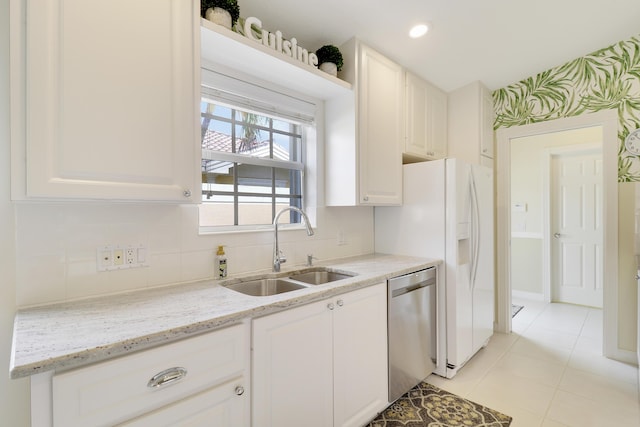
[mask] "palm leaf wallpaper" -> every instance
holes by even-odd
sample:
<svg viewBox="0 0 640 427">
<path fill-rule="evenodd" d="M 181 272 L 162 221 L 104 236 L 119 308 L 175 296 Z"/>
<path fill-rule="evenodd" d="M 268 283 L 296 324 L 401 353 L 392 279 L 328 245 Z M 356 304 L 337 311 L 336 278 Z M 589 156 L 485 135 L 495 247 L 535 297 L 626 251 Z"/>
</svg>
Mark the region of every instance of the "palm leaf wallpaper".
<svg viewBox="0 0 640 427">
<path fill-rule="evenodd" d="M 628 153 L 624 148 L 624 140 L 628 133 L 640 127 L 640 35 L 593 53 L 493 92 L 494 107 L 496 111 L 495 129 L 534 123 L 595 112 L 607 109 L 614 109 L 618 112 L 619 122 L 618 135 L 619 143 L 618 182 L 629 182 L 640 181 L 640 157 Z"/>
</svg>

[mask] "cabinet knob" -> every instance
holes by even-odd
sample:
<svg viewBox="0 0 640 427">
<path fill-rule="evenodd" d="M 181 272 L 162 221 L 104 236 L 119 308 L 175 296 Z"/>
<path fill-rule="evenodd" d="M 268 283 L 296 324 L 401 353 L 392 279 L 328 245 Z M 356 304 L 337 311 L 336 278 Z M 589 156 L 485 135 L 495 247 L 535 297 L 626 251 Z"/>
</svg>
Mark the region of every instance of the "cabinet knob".
<svg viewBox="0 0 640 427">
<path fill-rule="evenodd" d="M 364 200 L 365 202 L 369 200 L 368 196 L 364 196 L 363 198 L 363 202 Z"/>
<path fill-rule="evenodd" d="M 341 299 L 337 301 L 337 305 L 341 307 L 344 305 L 343 299 L 342 301 Z"/>
<path fill-rule="evenodd" d="M 329 310 L 334 310 L 335 307 L 333 303 L 329 303 L 327 306 Z"/>
<path fill-rule="evenodd" d="M 235 394 L 239 396 L 243 395 L 245 391 L 243 387 L 241 386 L 237 386 L 235 389 Z"/>
<path fill-rule="evenodd" d="M 186 189 L 188 190 L 184 190 L 183 195 L 187 198 L 191 197 L 192 194 L 190 190 Z"/>
</svg>

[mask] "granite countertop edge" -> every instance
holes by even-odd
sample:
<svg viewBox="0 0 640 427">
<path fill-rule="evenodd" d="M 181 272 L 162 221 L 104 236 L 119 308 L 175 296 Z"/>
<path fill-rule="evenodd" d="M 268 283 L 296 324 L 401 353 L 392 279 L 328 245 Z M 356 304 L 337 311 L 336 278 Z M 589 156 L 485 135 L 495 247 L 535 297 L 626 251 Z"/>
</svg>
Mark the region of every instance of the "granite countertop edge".
<svg viewBox="0 0 640 427">
<path fill-rule="evenodd" d="M 322 285 L 317 285 L 301 290 L 264 297 L 249 296 L 227 289 L 226 285 L 269 275 L 275 277 L 286 277 L 293 271 L 310 270 L 300 266 L 277 273 L 260 272 L 235 276 L 222 281 L 210 280 L 134 291 L 122 294 L 94 297 L 89 299 L 21 309 L 15 315 L 10 375 L 14 379 L 50 371 L 62 371 L 92 364 L 236 324 L 255 318 L 376 284 L 393 277 L 441 264 L 441 260 L 435 259 L 379 254 L 371 254 L 318 263 L 315 267 L 325 267 L 337 272 L 356 273 L 354 277 Z"/>
</svg>

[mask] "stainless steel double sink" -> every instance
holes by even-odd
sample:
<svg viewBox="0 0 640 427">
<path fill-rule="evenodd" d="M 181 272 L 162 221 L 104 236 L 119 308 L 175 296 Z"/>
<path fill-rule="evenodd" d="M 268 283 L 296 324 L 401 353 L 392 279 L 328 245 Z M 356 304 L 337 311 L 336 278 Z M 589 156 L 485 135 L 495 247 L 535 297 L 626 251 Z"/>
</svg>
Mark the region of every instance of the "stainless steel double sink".
<svg viewBox="0 0 640 427">
<path fill-rule="evenodd" d="M 332 271 L 322 267 L 318 267 L 311 270 L 307 269 L 296 272 L 292 272 L 288 277 L 279 277 L 275 278 L 269 277 L 249 280 L 231 284 L 224 286 L 228 289 L 248 295 L 253 296 L 269 296 L 301 289 L 337 281 L 350 278 L 356 275 L 349 273 Z"/>
</svg>

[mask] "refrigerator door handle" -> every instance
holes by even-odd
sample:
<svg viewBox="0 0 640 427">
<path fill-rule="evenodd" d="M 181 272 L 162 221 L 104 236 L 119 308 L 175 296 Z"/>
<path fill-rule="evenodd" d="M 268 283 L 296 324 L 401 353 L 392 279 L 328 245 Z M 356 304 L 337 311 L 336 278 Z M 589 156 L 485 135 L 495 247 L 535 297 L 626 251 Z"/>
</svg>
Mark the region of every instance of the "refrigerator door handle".
<svg viewBox="0 0 640 427">
<path fill-rule="evenodd" d="M 472 221 L 471 219 L 472 227 L 472 255 L 471 278 L 471 289 L 475 288 L 475 283 L 477 275 L 479 254 L 480 236 L 481 231 L 479 226 L 480 218 L 480 214 L 478 197 L 475 178 L 473 172 L 473 167 L 471 167 L 470 174 L 471 197 L 472 205 Z"/>
</svg>

